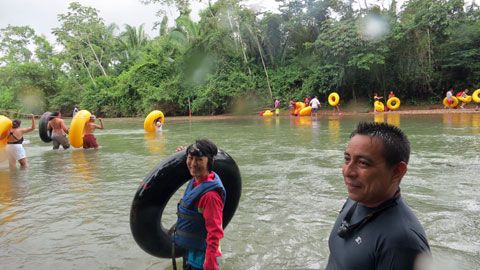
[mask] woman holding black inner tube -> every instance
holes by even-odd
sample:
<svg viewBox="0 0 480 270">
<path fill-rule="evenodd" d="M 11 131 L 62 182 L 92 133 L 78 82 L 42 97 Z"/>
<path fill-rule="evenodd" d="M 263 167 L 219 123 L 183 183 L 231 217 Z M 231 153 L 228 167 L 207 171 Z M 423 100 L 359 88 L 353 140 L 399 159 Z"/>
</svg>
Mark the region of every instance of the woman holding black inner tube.
<svg viewBox="0 0 480 270">
<path fill-rule="evenodd" d="M 221 239 L 225 236 L 222 226 L 223 212 L 226 196 L 226 191 L 219 176 L 212 171 L 213 165 L 213 157 L 218 153 L 217 145 L 206 139 L 199 140 L 187 147 L 182 146 L 178 147 L 176 151 L 186 150 L 187 155 L 186 162 L 187 167 L 192 177 L 188 184 L 183 197 L 179 203 L 177 212 L 178 218 L 177 223 L 174 229 L 173 240 L 173 244 L 185 248 L 187 252 L 184 257 L 183 269 L 194 270 L 200 269 L 213 270 L 218 270 L 218 259 L 221 255 L 219 248 Z"/>
</svg>

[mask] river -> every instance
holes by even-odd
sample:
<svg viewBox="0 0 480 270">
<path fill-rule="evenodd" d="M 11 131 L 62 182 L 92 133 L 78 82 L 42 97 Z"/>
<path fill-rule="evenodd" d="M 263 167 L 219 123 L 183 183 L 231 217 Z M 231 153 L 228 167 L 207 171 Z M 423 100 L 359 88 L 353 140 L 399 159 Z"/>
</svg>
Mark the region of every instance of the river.
<svg viewBox="0 0 480 270">
<path fill-rule="evenodd" d="M 41 141 L 37 130 L 25 135 L 29 167 L 25 170 L 10 171 L 6 162 L 0 164 L 0 261 L 3 269 L 172 269 L 171 260 L 153 257 L 138 247 L 130 232 L 129 217 L 132 199 L 142 180 L 155 165 L 168 156 L 180 145 L 187 145 L 200 138 L 208 138 L 232 156 L 240 168 L 243 182 L 242 196 L 236 214 L 226 229 L 221 245 L 223 255 L 220 261 L 223 269 L 324 269 L 328 259 L 328 238 L 333 224 L 347 196 L 341 172 L 344 152 L 351 132 L 359 121 L 387 122 L 399 126 L 409 137 L 412 151 L 408 171 L 401 184 L 402 194 L 425 228 L 435 262 L 445 269 L 477 269 L 480 264 L 480 180 L 476 174 L 480 172 L 480 114 L 401 115 L 394 113 L 348 116 L 322 116 L 313 120 L 309 117 L 237 117 L 213 119 L 166 118 L 162 134 L 145 134 L 142 119 L 105 119 L 105 130 L 96 130 L 96 136 L 101 147 L 97 150 L 70 149 L 52 151 L 52 145 Z M 176 201 L 170 200 L 163 222 L 167 228 L 174 222 Z M 180 190 L 174 197 L 179 198 Z M 23 127 L 29 124 L 24 120 Z"/>
</svg>

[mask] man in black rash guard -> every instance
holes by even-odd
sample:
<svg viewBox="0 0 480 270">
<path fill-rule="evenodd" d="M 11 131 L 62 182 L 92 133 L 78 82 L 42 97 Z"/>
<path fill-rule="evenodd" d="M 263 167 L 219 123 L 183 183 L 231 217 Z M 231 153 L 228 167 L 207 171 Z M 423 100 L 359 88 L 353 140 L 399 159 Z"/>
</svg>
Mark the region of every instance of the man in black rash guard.
<svg viewBox="0 0 480 270">
<path fill-rule="evenodd" d="M 403 270 L 414 269 L 415 261 L 422 252 L 429 255 L 430 251 L 426 235 L 420 223 L 401 195 L 399 185 L 402 178 L 406 174 L 410 152 L 410 148 L 408 140 L 401 130 L 396 127 L 383 123 L 360 123 L 352 133 L 350 141 L 344 154 L 345 162 L 342 170 L 349 197 L 343 207 L 335 223 L 329 238 L 330 254 L 326 270 L 342 269 L 349 270 L 358 269 L 379 270 L 394 269 Z"/>
</svg>

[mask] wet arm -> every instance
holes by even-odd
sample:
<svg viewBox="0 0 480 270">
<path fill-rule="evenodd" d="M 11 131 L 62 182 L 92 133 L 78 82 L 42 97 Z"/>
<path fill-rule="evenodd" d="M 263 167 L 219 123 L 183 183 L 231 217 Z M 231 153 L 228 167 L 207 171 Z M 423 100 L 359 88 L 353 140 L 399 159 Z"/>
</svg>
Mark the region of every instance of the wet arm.
<svg viewBox="0 0 480 270">
<path fill-rule="evenodd" d="M 69 131 L 66 127 L 64 122 L 62 121 L 61 127 L 62 125 L 62 130 L 67 134 L 69 134 Z"/>
<path fill-rule="evenodd" d="M 27 133 L 33 131 L 35 128 L 35 119 L 33 114 L 30 114 L 32 121 L 32 126 L 29 128 L 24 129 L 23 132 L 23 133 Z"/>
<path fill-rule="evenodd" d="M 104 129 L 104 125 L 103 120 L 102 118 L 99 118 L 99 120 L 101 124 L 100 126 L 96 125 L 96 127 L 100 129 Z"/>
</svg>

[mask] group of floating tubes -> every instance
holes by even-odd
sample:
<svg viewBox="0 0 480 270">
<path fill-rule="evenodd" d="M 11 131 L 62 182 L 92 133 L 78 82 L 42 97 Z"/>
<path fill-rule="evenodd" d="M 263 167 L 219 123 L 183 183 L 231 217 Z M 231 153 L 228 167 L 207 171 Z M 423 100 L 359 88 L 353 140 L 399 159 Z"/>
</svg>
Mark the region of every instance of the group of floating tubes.
<svg viewBox="0 0 480 270">
<path fill-rule="evenodd" d="M 156 127 L 155 123 L 157 119 L 160 119 L 161 124 L 163 125 L 164 123 L 164 113 L 158 110 L 154 110 L 148 114 L 144 121 L 144 130 L 147 132 L 154 132 L 156 131 Z"/>
<path fill-rule="evenodd" d="M 312 110 L 312 107 L 303 102 L 296 102 L 295 105 L 295 109 L 293 113 L 293 115 L 300 116 L 306 116 L 310 114 Z M 340 97 L 338 93 L 334 92 L 329 95 L 328 100 L 328 101 L 331 106 L 335 106 L 339 103 L 340 99 Z M 274 113 L 269 110 L 265 110 L 267 111 L 260 113 L 261 116 L 274 116 Z"/>
<path fill-rule="evenodd" d="M 306 106 L 307 105 L 303 102 L 296 102 L 295 105 L 294 113 L 293 114 L 297 116 L 301 116 L 300 115 L 301 110 L 305 108 Z"/>
</svg>

